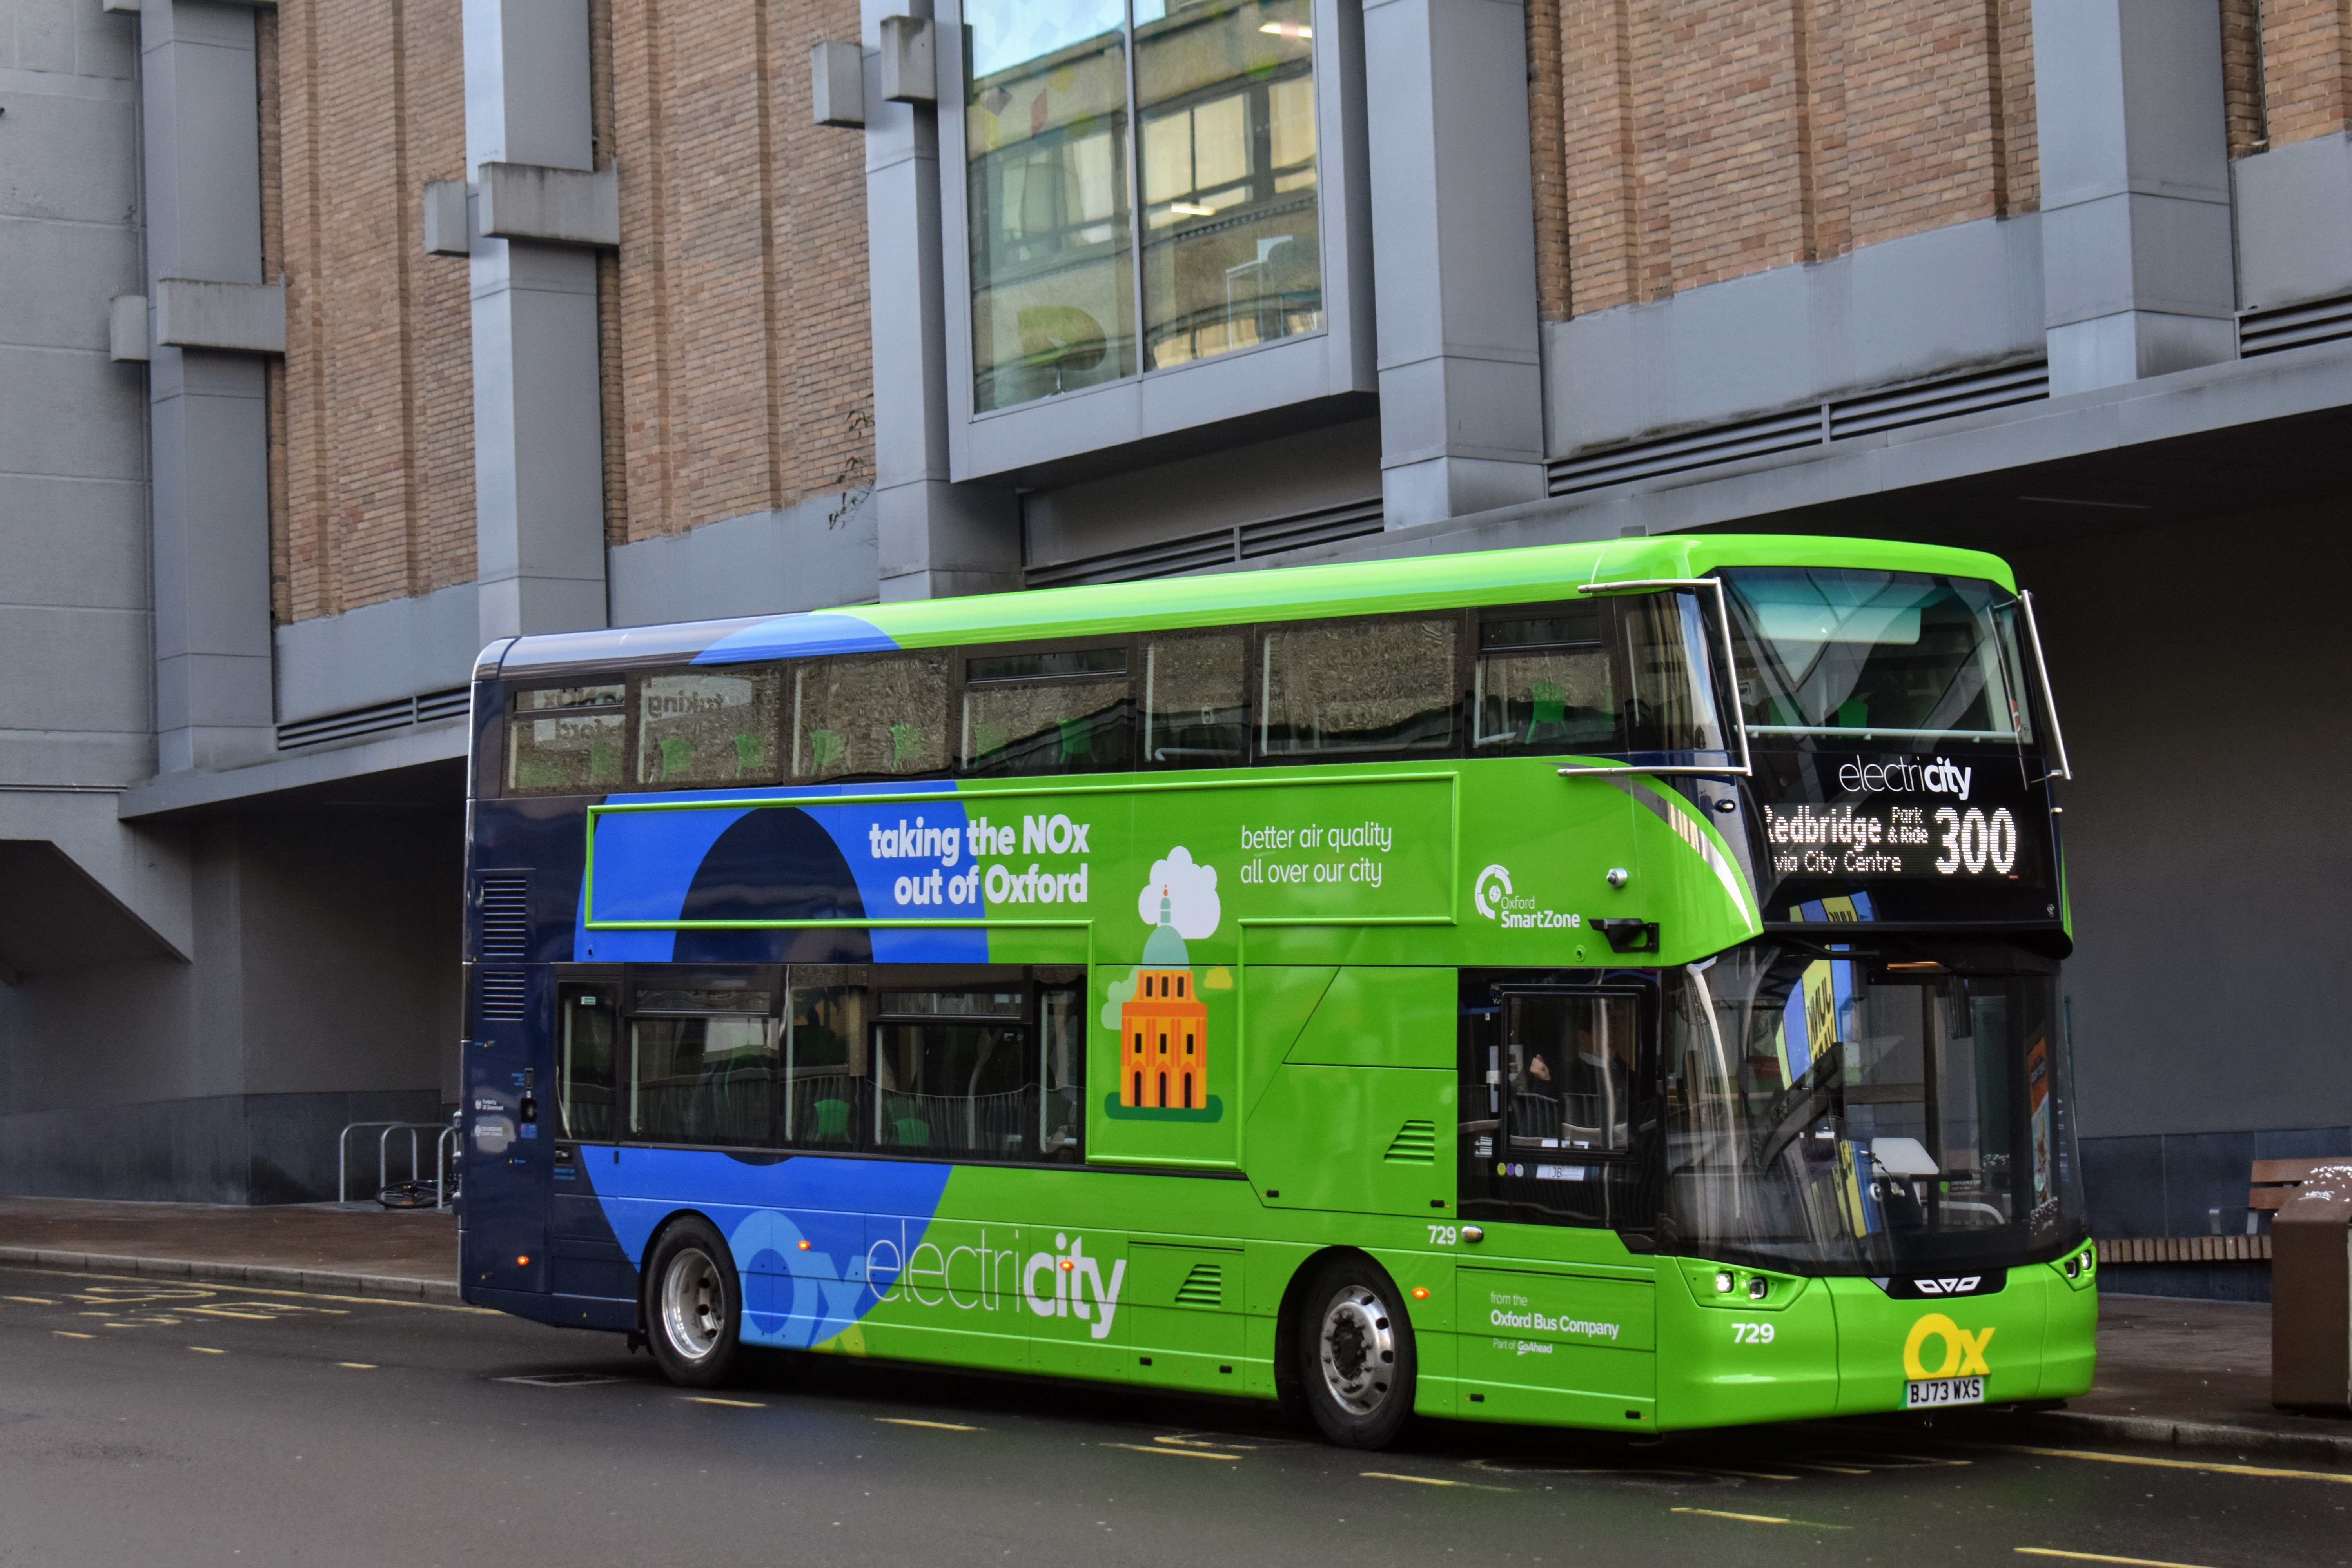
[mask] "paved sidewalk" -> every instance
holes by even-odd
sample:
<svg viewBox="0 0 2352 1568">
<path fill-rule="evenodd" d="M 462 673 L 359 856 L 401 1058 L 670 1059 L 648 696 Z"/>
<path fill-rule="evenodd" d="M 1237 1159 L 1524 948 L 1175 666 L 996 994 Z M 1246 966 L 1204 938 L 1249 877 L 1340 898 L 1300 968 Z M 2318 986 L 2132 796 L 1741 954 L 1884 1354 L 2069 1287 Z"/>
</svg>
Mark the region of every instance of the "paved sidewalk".
<svg viewBox="0 0 2352 1568">
<path fill-rule="evenodd" d="M 452 1301 L 456 1301 L 457 1225 L 452 1214 L 328 1205 L 241 1206 L 0 1196 L 0 1261 L 27 1262 Z"/>
</svg>

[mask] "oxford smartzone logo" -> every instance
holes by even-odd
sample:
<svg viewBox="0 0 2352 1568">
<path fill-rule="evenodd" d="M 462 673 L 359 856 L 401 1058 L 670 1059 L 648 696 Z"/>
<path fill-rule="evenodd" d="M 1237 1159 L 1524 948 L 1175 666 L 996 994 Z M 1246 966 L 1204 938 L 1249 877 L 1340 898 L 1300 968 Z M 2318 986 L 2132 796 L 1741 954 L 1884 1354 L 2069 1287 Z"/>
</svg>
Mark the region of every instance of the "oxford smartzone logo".
<svg viewBox="0 0 2352 1568">
<path fill-rule="evenodd" d="M 1534 897 L 1516 894 L 1508 868 L 1501 864 L 1490 864 L 1478 874 L 1472 889 L 1474 906 L 1479 914 L 1507 929 L 1580 930 L 1581 914 L 1539 908 Z"/>
</svg>

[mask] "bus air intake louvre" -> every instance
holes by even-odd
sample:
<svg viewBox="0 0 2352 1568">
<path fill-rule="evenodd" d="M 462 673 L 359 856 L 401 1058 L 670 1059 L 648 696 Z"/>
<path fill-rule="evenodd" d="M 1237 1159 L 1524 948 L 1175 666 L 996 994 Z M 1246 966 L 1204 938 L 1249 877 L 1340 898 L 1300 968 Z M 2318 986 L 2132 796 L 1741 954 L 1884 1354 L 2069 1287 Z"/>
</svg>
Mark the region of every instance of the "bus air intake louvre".
<svg viewBox="0 0 2352 1568">
<path fill-rule="evenodd" d="M 528 879 L 521 878 L 485 878 L 480 884 L 480 937 L 479 958 L 484 962 L 521 963 L 527 958 L 529 928 Z"/>
<path fill-rule="evenodd" d="M 479 974 L 479 1013 L 482 1020 L 496 1022 L 520 1022 L 526 1016 L 528 976 L 520 972 L 484 972 Z"/>
<path fill-rule="evenodd" d="M 1222 1266 L 1216 1263 L 1203 1262 L 1193 1265 L 1176 1292 L 1174 1300 L 1178 1305 L 1213 1309 L 1222 1309 Z"/>
<path fill-rule="evenodd" d="M 1026 586 L 1035 588 L 1138 580 L 1209 570 L 1287 551 L 1376 533 L 1383 528 L 1382 503 L 1377 497 L 1329 508 L 1202 532 L 1150 545 L 1030 568 L 1025 574 Z"/>
<path fill-rule="evenodd" d="M 1549 465 L 1549 495 L 1561 496 L 1706 468 L 2045 398 L 2048 395 L 2047 364 L 2038 362 L 1818 404 L 1809 407 L 1563 459 Z"/>
<path fill-rule="evenodd" d="M 1382 1156 L 1387 1163 L 1426 1164 L 1433 1163 L 1435 1156 L 1435 1130 L 1433 1121 L 1423 1120 L 1406 1121 Z"/>
<path fill-rule="evenodd" d="M 470 689 L 463 687 L 417 695 L 399 700 L 280 725 L 277 728 L 277 747 L 282 751 L 333 742 L 465 717 L 468 710 Z"/>
<path fill-rule="evenodd" d="M 2352 337 L 2352 295 L 2303 305 L 2247 312 L 2239 319 L 2241 356 L 2246 358 Z"/>
</svg>

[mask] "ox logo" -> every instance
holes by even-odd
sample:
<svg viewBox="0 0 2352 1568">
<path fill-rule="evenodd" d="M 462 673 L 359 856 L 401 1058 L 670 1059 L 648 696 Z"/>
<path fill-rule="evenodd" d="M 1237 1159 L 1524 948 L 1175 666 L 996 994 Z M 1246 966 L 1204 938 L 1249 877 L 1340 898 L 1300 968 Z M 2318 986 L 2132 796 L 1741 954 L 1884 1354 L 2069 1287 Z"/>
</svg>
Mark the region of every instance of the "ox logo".
<svg viewBox="0 0 2352 1568">
<path fill-rule="evenodd" d="M 1992 1326 L 1971 1333 L 1940 1312 L 1924 1315 L 1912 1327 L 1904 1347 L 1903 1355 L 1906 1375 L 1914 1380 L 1948 1379 L 1955 1375 L 1989 1374 L 1990 1371 L 1983 1353 L 1997 1331 Z M 1944 1352 L 1939 1365 L 1927 1365 L 1923 1352 L 1929 1342 L 1940 1342 Z"/>
<path fill-rule="evenodd" d="M 1975 1292 L 1981 1283 L 1982 1276 L 1969 1276 L 1960 1278 L 1918 1279 L 1912 1282 L 1924 1296 L 1945 1296 L 1966 1295 Z"/>
</svg>

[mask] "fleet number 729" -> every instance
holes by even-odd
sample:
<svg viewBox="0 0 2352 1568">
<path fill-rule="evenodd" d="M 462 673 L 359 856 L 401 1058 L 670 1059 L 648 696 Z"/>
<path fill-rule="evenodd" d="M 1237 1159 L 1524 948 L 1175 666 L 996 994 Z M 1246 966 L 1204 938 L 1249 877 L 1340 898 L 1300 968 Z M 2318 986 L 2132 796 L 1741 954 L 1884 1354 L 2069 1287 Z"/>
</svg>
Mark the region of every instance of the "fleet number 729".
<svg viewBox="0 0 2352 1568">
<path fill-rule="evenodd" d="M 1775 1326 L 1769 1322 L 1739 1322 L 1732 1325 L 1735 1331 L 1735 1343 L 1769 1343 L 1774 1340 Z"/>
</svg>

